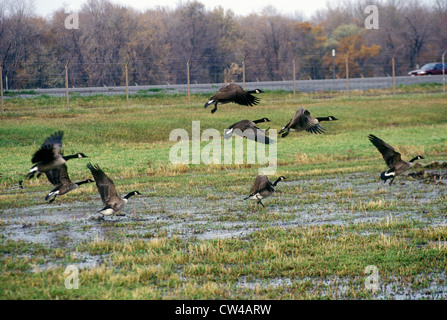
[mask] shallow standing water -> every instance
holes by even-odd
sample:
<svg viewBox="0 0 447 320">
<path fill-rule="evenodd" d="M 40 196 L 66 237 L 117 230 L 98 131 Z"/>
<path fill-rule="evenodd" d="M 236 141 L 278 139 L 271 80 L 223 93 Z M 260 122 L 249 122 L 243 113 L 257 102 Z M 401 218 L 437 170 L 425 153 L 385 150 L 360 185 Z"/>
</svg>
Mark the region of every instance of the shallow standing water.
<svg viewBox="0 0 447 320">
<path fill-rule="evenodd" d="M 188 240 L 243 237 L 254 231 L 274 226 L 281 227 L 303 227 L 319 225 L 345 225 L 396 219 L 415 221 L 422 226 L 447 226 L 446 200 L 447 188 L 446 179 L 427 180 L 427 175 L 404 176 L 396 178 L 394 186 L 383 185 L 376 176 L 363 173 L 333 176 L 314 180 L 310 183 L 306 180 L 288 181 L 280 183 L 275 194 L 263 201 L 266 208 L 259 207 L 254 202 L 241 200 L 247 195 L 230 193 L 216 194 L 211 197 L 176 197 L 138 196 L 131 199 L 124 210 L 125 216 L 106 217 L 102 220 L 92 219 L 100 206 L 100 199 L 96 197 L 84 202 L 64 203 L 63 196 L 52 204 L 43 203 L 25 208 L 11 208 L 0 212 L 2 240 L 25 241 L 32 244 L 40 244 L 50 248 L 74 248 L 81 243 L 103 240 L 124 241 L 138 238 L 150 241 L 157 237 L 178 237 Z M 300 282 L 310 281 L 315 290 L 322 292 L 331 292 L 332 298 L 342 298 L 353 288 L 358 288 L 363 285 L 358 279 L 249 279 L 241 278 L 239 287 L 252 289 L 261 286 L 273 287 L 277 286 L 290 287 Z M 447 297 L 447 285 L 439 280 L 445 278 L 443 274 L 430 274 L 420 276 L 431 283 L 430 287 L 419 290 L 407 288 L 399 278 L 383 285 L 380 292 L 376 294 L 376 299 L 408 299 L 431 298 L 438 299 Z M 101 255 L 95 256 L 74 251 L 80 260 L 79 268 L 93 268 L 102 264 L 107 257 Z M 35 271 L 54 267 L 58 264 L 50 261 L 35 267 Z M 375 231 L 363 230 L 364 235 Z"/>
</svg>

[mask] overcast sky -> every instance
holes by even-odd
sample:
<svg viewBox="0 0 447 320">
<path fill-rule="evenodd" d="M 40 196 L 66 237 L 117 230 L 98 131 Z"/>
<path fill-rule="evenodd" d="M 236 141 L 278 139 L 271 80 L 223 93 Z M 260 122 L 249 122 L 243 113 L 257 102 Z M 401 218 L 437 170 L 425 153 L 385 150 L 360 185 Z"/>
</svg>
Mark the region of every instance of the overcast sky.
<svg viewBox="0 0 447 320">
<path fill-rule="evenodd" d="M 265 7 L 270 5 L 277 9 L 278 13 L 286 15 L 294 15 L 298 12 L 309 18 L 315 11 L 326 7 L 327 0 L 238 0 L 198 0 L 203 3 L 207 9 L 212 9 L 220 5 L 225 9 L 231 9 L 237 15 L 247 15 L 251 13 L 260 13 Z M 75 10 L 79 10 L 82 5 L 88 0 L 33 0 L 37 15 L 46 16 L 60 8 L 69 8 Z M 132 7 L 139 10 L 149 9 L 158 6 L 174 8 L 183 0 L 135 0 L 131 1 L 119 0 L 112 0 L 112 2 L 121 4 Z M 188 1 L 183 1 L 184 3 Z"/>
</svg>

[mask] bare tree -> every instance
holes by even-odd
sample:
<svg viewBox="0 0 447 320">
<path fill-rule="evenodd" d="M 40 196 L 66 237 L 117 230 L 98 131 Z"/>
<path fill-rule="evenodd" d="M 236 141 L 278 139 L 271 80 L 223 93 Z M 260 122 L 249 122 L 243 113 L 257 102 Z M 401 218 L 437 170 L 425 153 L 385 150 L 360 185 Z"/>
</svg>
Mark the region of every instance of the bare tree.
<svg viewBox="0 0 447 320">
<path fill-rule="evenodd" d="M 124 65 L 127 61 L 130 83 L 186 83 L 186 62 L 191 58 L 190 73 L 192 82 L 222 82 L 227 78 L 237 79 L 244 59 L 246 80 L 280 80 L 292 77 L 290 67 L 294 56 L 298 58 L 298 73 L 301 78 L 323 78 L 332 74 L 332 48 L 337 50 L 336 63 L 342 66 L 345 58 L 339 56 L 345 51 L 354 50 L 352 72 L 361 75 L 386 75 L 391 68 L 391 58 L 395 55 L 397 74 L 402 74 L 417 65 L 437 60 L 445 49 L 447 22 L 447 0 L 433 0 L 429 2 L 394 0 L 346 0 L 329 2 L 326 9 L 320 10 L 307 22 L 299 13 L 280 14 L 271 7 L 267 7 L 259 14 L 253 13 L 246 16 L 236 16 L 233 11 L 217 7 L 209 10 L 198 0 L 181 1 L 176 8 L 159 7 L 143 12 L 106 0 L 86 0 L 79 13 L 79 29 L 66 29 L 64 25 L 67 15 L 62 8 L 54 12 L 49 20 L 33 14 L 32 0 L 3 0 L 0 4 L 0 62 L 4 61 L 4 70 L 14 88 L 60 86 L 64 81 L 63 72 L 66 61 L 70 61 L 69 84 L 77 86 L 124 85 Z M 368 30 L 364 29 L 365 7 L 370 4 L 377 4 L 380 14 L 380 26 L 378 30 Z"/>
<path fill-rule="evenodd" d="M 43 19 L 33 15 L 33 2 L 29 0 L 24 0 L 8 1 L 1 2 L 0 19 L 0 63 L 3 63 L 6 75 L 11 81 L 11 87 L 25 87 L 39 85 L 39 69 L 46 69 L 39 65 L 43 47 L 42 38 L 44 37 L 45 23 Z"/>
</svg>

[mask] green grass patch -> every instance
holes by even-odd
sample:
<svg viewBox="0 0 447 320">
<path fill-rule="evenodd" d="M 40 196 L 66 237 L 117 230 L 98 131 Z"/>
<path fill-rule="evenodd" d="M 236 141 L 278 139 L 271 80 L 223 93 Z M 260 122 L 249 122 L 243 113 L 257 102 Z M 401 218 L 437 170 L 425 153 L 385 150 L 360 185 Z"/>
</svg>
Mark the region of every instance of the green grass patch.
<svg viewBox="0 0 447 320">
<path fill-rule="evenodd" d="M 425 298 L 435 282 L 445 291 L 445 284 L 439 284 L 447 269 L 446 188 L 443 184 L 426 184 L 407 176 L 397 177 L 393 187 L 379 183 L 379 173 L 387 168 L 380 154 L 367 138 L 370 132 L 392 145 L 407 160 L 418 154 L 425 157 L 421 164 L 447 161 L 447 100 L 444 94 L 427 92 L 440 87 L 428 85 L 398 87 L 400 94 L 390 96 L 386 90 L 321 99 L 314 94 L 300 93 L 294 101 L 291 92 L 265 91 L 258 106 L 246 107 L 233 104 L 219 105 L 216 114 L 202 107 L 209 94 L 193 94 L 189 105 L 186 95 L 156 90 L 131 95 L 129 108 L 123 95 L 70 96 L 70 110 L 66 109 L 64 97 L 39 96 L 25 99 L 12 96 L 5 101 L 5 114 L 0 116 L 0 299 L 392 299 L 400 292 L 408 292 L 416 298 Z M 243 199 L 248 193 L 261 164 L 207 164 L 201 163 L 171 164 L 168 153 L 177 142 L 168 140 L 173 129 L 183 129 L 191 138 L 193 121 L 200 121 L 201 135 L 205 129 L 215 128 L 221 135 L 218 141 L 223 145 L 223 130 L 238 120 L 268 117 L 272 122 L 259 125 L 264 128 L 280 130 L 302 105 L 314 116 L 335 116 L 340 120 L 321 124 L 327 129 L 326 134 L 291 133 L 285 139 L 277 137 L 277 169 L 272 179 L 284 174 L 288 181 L 279 184 L 276 194 L 264 201 L 265 209 Z M 141 202 L 131 199 L 126 213 L 133 218 L 92 222 L 85 219 L 86 214 L 100 209 L 102 205 L 95 184 L 87 184 L 59 198 L 50 206 L 42 198 L 53 188 L 44 177 L 25 182 L 24 190 L 17 187 L 31 166 L 31 157 L 47 136 L 58 130 L 64 130 L 63 154 L 86 153 L 89 159 L 69 160 L 68 171 L 73 182 L 92 177 L 85 163 L 98 164 L 114 181 L 121 195 L 136 189 L 142 193 Z M 81 267 L 79 290 L 65 289 L 65 267 L 71 264 Z M 381 289 L 375 293 L 365 287 L 365 268 L 370 265 L 378 266 Z M 220 238 L 208 235 L 233 232 L 237 235 Z M 207 150 L 209 141 L 200 141 L 200 150 Z M 190 141 L 188 159 L 192 159 L 192 145 Z M 248 154 L 244 140 L 244 160 Z M 22 234 L 26 239 L 13 239 Z M 446 173 L 441 167 L 435 172 Z"/>
</svg>

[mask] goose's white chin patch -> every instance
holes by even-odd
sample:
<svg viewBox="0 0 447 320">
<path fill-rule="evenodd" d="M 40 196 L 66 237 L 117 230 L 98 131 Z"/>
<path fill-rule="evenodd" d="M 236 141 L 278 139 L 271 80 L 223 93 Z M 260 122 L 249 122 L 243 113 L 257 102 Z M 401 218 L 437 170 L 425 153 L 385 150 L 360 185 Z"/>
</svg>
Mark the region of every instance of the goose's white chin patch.
<svg viewBox="0 0 447 320">
<path fill-rule="evenodd" d="M 391 172 L 389 173 L 385 172 L 384 175 L 388 177 L 391 176 L 395 176 L 395 172 Z"/>
</svg>

